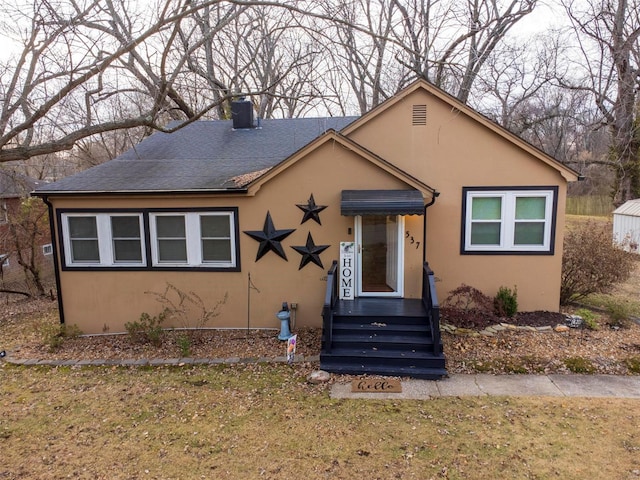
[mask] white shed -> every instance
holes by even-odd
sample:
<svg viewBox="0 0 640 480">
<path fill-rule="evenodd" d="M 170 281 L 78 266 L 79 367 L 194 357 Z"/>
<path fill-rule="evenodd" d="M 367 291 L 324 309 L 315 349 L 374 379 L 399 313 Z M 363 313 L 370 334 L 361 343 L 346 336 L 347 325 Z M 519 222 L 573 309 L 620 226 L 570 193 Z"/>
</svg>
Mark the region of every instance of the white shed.
<svg viewBox="0 0 640 480">
<path fill-rule="evenodd" d="M 640 254 L 640 199 L 634 199 L 626 202 L 613 212 L 613 233 L 615 241 L 622 244 L 626 250 Z"/>
</svg>

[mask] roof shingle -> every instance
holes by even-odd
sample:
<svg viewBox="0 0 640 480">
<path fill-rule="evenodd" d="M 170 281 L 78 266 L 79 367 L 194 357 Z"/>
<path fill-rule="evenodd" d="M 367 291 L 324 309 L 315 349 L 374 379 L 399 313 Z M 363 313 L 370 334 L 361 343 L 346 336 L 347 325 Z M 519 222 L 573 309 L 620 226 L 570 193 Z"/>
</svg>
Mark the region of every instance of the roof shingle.
<svg viewBox="0 0 640 480">
<path fill-rule="evenodd" d="M 231 121 L 197 121 L 173 133 L 157 132 L 115 159 L 51 184 L 38 188 L 36 192 L 44 195 L 54 193 L 186 191 L 203 190 L 238 189 L 238 184 L 233 181 L 235 177 L 270 168 L 279 163 L 330 129 L 341 130 L 358 117 L 328 117 L 323 118 L 274 119 L 262 120 L 257 128 L 233 130 Z"/>
</svg>

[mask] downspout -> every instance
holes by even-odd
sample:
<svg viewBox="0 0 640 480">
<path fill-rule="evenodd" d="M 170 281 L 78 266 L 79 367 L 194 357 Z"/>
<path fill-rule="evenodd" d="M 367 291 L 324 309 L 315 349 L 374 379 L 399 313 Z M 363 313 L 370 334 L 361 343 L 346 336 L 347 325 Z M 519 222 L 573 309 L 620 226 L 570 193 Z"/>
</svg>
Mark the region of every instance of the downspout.
<svg viewBox="0 0 640 480">
<path fill-rule="evenodd" d="M 423 229 L 423 266 L 426 262 L 426 248 L 427 240 L 426 242 L 427 236 L 427 208 L 433 205 L 441 193 L 437 191 L 433 191 L 432 200 L 424 206 Z"/>
<path fill-rule="evenodd" d="M 57 294 L 57 298 L 60 321 L 61 325 L 65 323 L 60 277 L 58 254 L 58 245 L 54 219 L 54 210 L 52 205 L 49 201 L 47 196 L 42 196 L 41 198 L 48 208 L 52 247 L 53 252 L 54 272 Z"/>
</svg>

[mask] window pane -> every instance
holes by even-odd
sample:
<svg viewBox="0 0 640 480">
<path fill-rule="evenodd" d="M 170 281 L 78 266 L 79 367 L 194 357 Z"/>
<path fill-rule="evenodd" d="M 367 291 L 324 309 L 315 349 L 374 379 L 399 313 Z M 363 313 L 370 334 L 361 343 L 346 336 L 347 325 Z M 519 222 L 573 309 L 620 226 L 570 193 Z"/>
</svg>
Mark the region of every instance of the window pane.
<svg viewBox="0 0 640 480">
<path fill-rule="evenodd" d="M 229 216 L 225 215 L 217 215 L 213 216 L 200 216 L 201 226 L 201 232 L 202 238 L 230 238 L 230 225 Z"/>
<path fill-rule="evenodd" d="M 545 213 L 546 197 L 516 197 L 516 220 L 535 219 L 545 219 Z"/>
<path fill-rule="evenodd" d="M 157 235 L 158 237 L 169 238 L 185 238 L 185 220 L 184 216 L 181 215 L 177 216 L 156 216 Z"/>
<path fill-rule="evenodd" d="M 142 262 L 141 244 L 139 240 L 114 240 L 114 260 L 117 262 L 133 261 L 138 262 Z"/>
<path fill-rule="evenodd" d="M 472 220 L 497 220 L 501 219 L 501 215 L 502 201 L 501 197 L 476 197 L 472 199 Z"/>
<path fill-rule="evenodd" d="M 231 262 L 231 245 L 229 240 L 207 240 L 203 239 L 202 244 L 202 250 L 203 261 L 207 262 L 222 261 Z"/>
<path fill-rule="evenodd" d="M 98 242 L 97 238 L 92 240 L 71 240 L 72 260 L 74 262 L 100 262 Z"/>
<path fill-rule="evenodd" d="M 471 230 L 471 245 L 500 245 L 500 230 L 501 224 L 494 222 L 487 222 L 485 223 L 472 223 Z"/>
<path fill-rule="evenodd" d="M 111 218 L 112 234 L 113 238 L 140 238 L 140 224 L 138 216 L 113 216 Z"/>
<path fill-rule="evenodd" d="M 544 222 L 517 222 L 515 225 L 515 230 L 514 245 L 544 245 Z"/>
<path fill-rule="evenodd" d="M 68 217 L 69 231 L 71 238 L 92 238 L 97 239 L 97 232 L 96 217 L 92 216 L 87 217 Z"/>
<path fill-rule="evenodd" d="M 186 262 L 187 260 L 186 244 L 185 240 L 166 240 L 158 239 L 158 251 L 159 261 L 164 262 Z"/>
</svg>

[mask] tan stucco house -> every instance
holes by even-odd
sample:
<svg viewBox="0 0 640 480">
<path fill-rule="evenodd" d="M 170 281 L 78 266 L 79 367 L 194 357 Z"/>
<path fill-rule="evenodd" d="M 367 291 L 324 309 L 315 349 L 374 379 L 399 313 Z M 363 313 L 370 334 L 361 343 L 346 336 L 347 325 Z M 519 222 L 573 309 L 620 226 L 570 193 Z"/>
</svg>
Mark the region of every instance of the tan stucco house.
<svg viewBox="0 0 640 480">
<path fill-rule="evenodd" d="M 50 205 L 63 321 L 78 325 L 84 333 L 119 332 L 142 313 L 158 314 L 162 307 L 150 292 L 164 292 L 167 282 L 186 292 L 193 292 L 211 305 L 228 296 L 218 315 L 206 326 L 225 328 L 278 328 L 276 314 L 284 301 L 295 307 L 295 326 L 323 326 L 325 330 L 324 364 L 335 371 L 355 371 L 330 364 L 331 355 L 354 346 L 365 358 L 382 346 L 362 346 L 351 331 L 343 337 L 335 328 L 343 314 L 362 312 L 361 325 L 389 326 L 392 315 L 402 316 L 415 307 L 431 309 L 435 294 L 442 298 L 464 282 L 492 296 L 502 286 L 517 287 L 520 310 L 558 310 L 566 183 L 578 179 L 576 173 L 425 81 L 417 81 L 363 117 L 253 120 L 250 101 L 235 103 L 233 121 L 197 121 L 171 134 L 155 133 L 116 159 L 35 191 Z M 437 324 L 429 326 L 437 366 L 423 377 L 432 378 L 445 374 Z M 350 272 L 331 265 L 341 257 L 341 242 Z M 393 364 L 392 360 L 377 359 L 378 365 Z M 389 372 L 381 367 L 370 371 Z"/>
</svg>

